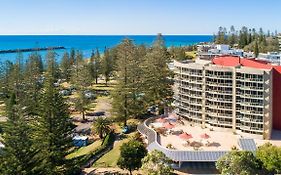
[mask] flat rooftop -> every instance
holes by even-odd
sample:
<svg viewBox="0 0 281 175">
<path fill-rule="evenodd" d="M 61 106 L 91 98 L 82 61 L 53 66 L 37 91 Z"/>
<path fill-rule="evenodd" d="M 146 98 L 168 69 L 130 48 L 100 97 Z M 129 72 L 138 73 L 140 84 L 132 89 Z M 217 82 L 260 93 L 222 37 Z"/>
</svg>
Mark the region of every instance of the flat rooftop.
<svg viewBox="0 0 281 175">
<path fill-rule="evenodd" d="M 259 60 L 248 58 L 241 58 L 237 56 L 218 56 L 220 57 L 216 57 L 212 60 L 213 64 L 217 65 L 226 66 L 236 67 L 237 66 L 241 66 L 253 68 L 260 69 L 271 69 L 278 66 L 271 65 L 268 61 Z"/>
</svg>

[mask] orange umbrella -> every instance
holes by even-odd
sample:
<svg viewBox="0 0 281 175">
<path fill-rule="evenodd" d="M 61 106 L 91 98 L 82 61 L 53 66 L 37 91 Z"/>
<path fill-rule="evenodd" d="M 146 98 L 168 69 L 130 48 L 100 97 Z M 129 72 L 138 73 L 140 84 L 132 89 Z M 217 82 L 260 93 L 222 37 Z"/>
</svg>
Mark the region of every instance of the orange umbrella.
<svg viewBox="0 0 281 175">
<path fill-rule="evenodd" d="M 181 134 L 178 136 L 182 139 L 187 140 L 193 138 L 192 135 L 185 132 Z"/>
<path fill-rule="evenodd" d="M 163 118 L 159 118 L 155 120 L 158 122 L 163 123 L 167 122 L 165 121 L 167 120 Z"/>
<path fill-rule="evenodd" d="M 205 133 L 203 134 L 201 134 L 200 137 L 204 139 L 207 139 L 211 137 L 207 134 Z"/>
<path fill-rule="evenodd" d="M 174 125 L 169 122 L 170 123 L 165 123 L 164 126 L 165 128 L 170 129 L 174 128 L 176 126 Z"/>
</svg>

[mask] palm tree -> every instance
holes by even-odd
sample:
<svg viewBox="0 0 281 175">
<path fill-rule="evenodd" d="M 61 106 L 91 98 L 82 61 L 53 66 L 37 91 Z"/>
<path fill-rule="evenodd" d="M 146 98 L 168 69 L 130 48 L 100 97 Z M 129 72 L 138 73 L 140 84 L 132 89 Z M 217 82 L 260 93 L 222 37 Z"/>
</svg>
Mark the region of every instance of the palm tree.
<svg viewBox="0 0 281 175">
<path fill-rule="evenodd" d="M 109 133 L 111 129 L 110 128 L 110 121 L 106 118 L 102 117 L 98 117 L 95 121 L 93 125 L 93 128 L 96 133 L 98 133 L 98 134 L 101 139 L 103 138 L 105 134 Z"/>
</svg>

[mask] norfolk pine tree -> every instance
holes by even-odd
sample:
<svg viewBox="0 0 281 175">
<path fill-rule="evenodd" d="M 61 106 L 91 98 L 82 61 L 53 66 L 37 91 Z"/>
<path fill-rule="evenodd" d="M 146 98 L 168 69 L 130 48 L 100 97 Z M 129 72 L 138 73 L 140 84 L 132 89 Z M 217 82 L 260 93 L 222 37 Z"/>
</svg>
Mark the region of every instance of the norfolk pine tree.
<svg viewBox="0 0 281 175">
<path fill-rule="evenodd" d="M 150 105 L 157 105 L 161 108 L 162 108 L 168 104 L 168 99 L 171 99 L 172 94 L 172 90 L 171 87 L 172 83 L 170 79 L 172 77 L 172 73 L 169 69 L 167 64 L 170 62 L 169 57 L 163 38 L 161 34 L 159 34 L 151 49 L 147 54 L 144 63 L 143 67 L 144 73 L 144 79 L 143 86 L 145 93 L 145 98 Z"/>
<path fill-rule="evenodd" d="M 64 101 L 63 97 L 59 94 L 57 89 L 54 86 L 56 72 L 54 56 L 49 55 L 48 60 L 48 65 L 46 75 L 46 79 L 42 93 L 42 97 L 40 101 L 40 107 L 38 123 L 37 128 L 37 141 L 38 141 L 37 145 L 40 150 L 40 155 L 43 160 L 40 166 L 44 169 L 46 174 L 55 175 L 62 175 L 66 173 L 68 169 L 67 163 L 65 157 L 71 145 L 71 134 L 73 127 L 72 123 L 71 123 L 68 111 L 68 107 Z"/>
<path fill-rule="evenodd" d="M 122 120 L 125 126 L 127 125 L 127 119 L 131 116 L 137 114 L 138 111 L 135 111 L 137 103 L 136 104 L 137 97 L 140 93 L 137 88 L 139 81 L 139 77 L 135 75 L 139 69 L 139 65 L 136 56 L 137 56 L 136 47 L 130 39 L 124 39 L 121 44 L 117 45 L 117 62 L 116 71 L 117 69 L 116 77 L 117 83 L 113 93 L 113 110 L 115 113 L 117 118 Z"/>
<path fill-rule="evenodd" d="M 108 83 L 108 80 L 109 82 L 111 75 L 112 77 L 113 67 L 113 61 L 111 55 L 110 57 L 110 53 L 108 49 L 105 49 L 104 54 L 104 55 L 101 60 L 101 72 L 103 76 L 105 79 L 106 87 Z"/>
<path fill-rule="evenodd" d="M 96 85 L 98 83 L 98 79 L 101 73 L 101 57 L 98 49 L 96 49 L 96 52 L 92 51 L 92 54 L 90 60 L 90 65 L 91 75 L 95 81 Z"/>
<path fill-rule="evenodd" d="M 70 79 L 71 73 L 71 63 L 70 58 L 68 52 L 65 52 L 62 58 L 60 66 L 61 71 L 62 75 L 62 77 L 68 81 Z"/>
<path fill-rule="evenodd" d="M 26 113 L 22 105 L 16 103 L 16 97 L 13 93 L 10 98 L 7 102 L 6 107 L 7 121 L 4 128 L 3 142 L 5 146 L 3 150 L 3 156 L 0 163 L 0 173 L 3 175 L 13 175 L 11 174 L 20 175 L 38 175 L 43 174 L 38 167 L 39 161 L 39 157 L 37 156 L 38 150 L 34 146 L 34 140 L 33 136 L 34 128 L 29 124 L 30 116 L 26 115 Z"/>
</svg>

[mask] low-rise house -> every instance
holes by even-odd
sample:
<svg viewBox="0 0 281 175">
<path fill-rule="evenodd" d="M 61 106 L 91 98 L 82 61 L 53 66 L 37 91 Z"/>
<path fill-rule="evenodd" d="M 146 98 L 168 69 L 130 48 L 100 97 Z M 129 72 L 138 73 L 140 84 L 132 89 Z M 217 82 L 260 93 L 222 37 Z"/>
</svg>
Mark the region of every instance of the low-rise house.
<svg viewBox="0 0 281 175">
<path fill-rule="evenodd" d="M 253 57 L 253 54 L 251 53 L 247 53 L 245 52 L 241 49 L 234 49 L 229 46 L 230 45 L 220 44 L 211 44 L 209 45 L 198 45 L 197 47 L 198 57 L 201 59 L 210 60 L 214 58 L 214 57 L 226 55 L 230 55 L 244 57 Z"/>
<path fill-rule="evenodd" d="M 277 52 L 269 52 L 265 53 L 260 53 L 258 57 L 258 59 L 265 60 L 270 62 L 274 64 L 281 65 L 281 54 Z"/>
</svg>

